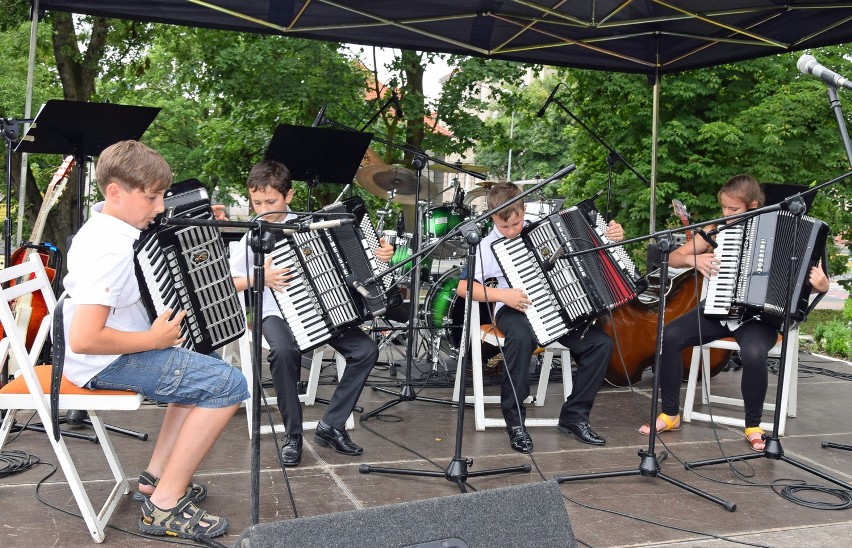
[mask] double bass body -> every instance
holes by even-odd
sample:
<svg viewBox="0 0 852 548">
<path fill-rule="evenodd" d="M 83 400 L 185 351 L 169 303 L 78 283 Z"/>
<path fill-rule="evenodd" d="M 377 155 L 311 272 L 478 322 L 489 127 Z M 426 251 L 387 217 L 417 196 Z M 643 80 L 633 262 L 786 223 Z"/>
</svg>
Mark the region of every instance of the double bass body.
<svg viewBox="0 0 852 548">
<path fill-rule="evenodd" d="M 645 293 L 651 297 L 644 299 L 637 299 L 613 311 L 612 315 L 601 317 L 598 321 L 603 330 L 612 337 L 615 344 L 613 355 L 607 370 L 606 381 L 615 386 L 626 386 L 640 381 L 644 370 L 653 366 L 656 349 L 660 283 L 654 287 L 653 283 Z M 669 280 L 666 297 L 665 320 L 666 324 L 695 308 L 698 304 L 703 281 L 701 277 L 696 278 L 694 268 L 680 273 Z M 721 371 L 728 362 L 731 352 L 717 349 L 711 349 L 710 364 L 711 377 Z M 684 378 L 688 376 L 692 348 L 683 350 Z"/>
</svg>

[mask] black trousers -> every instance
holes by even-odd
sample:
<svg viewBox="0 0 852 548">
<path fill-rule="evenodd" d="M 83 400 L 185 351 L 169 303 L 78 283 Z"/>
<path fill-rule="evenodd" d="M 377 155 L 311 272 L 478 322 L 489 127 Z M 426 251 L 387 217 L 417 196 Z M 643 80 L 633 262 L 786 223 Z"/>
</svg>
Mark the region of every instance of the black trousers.
<svg viewBox="0 0 852 548">
<path fill-rule="evenodd" d="M 531 357 L 538 345 L 531 325 L 525 314 L 503 305 L 496 315 L 497 328 L 504 334 L 504 370 L 501 388 L 501 409 L 508 428 L 523 425 L 526 417 L 526 409 L 522 401 L 530 394 L 529 366 Z M 588 421 L 596 395 L 602 385 L 613 350 L 613 340 L 594 324 L 585 329 L 575 329 L 557 341 L 569 349 L 578 366 L 577 374 L 571 394 L 562 406 L 559 419 L 560 423 L 571 423 Z M 563 374 L 570 374 L 570 369 L 566 363 Z M 517 404 L 512 388 L 513 384 L 517 395 Z"/>
<path fill-rule="evenodd" d="M 263 319 L 263 333 L 270 347 L 268 358 L 274 387 L 276 391 L 279 410 L 288 434 L 302 434 L 302 407 L 298 397 L 298 384 L 301 374 L 301 360 L 302 356 L 297 347 L 289 325 L 279 316 L 271 316 Z M 329 341 L 330 345 L 346 359 L 346 368 L 335 390 L 322 420 L 327 424 L 340 430 L 344 429 L 346 420 L 355 406 L 379 354 L 377 345 L 369 336 L 356 327 Z"/>
<path fill-rule="evenodd" d="M 752 427 L 760 425 L 768 381 L 767 355 L 777 340 L 777 332 L 775 328 L 759 321 L 745 322 L 733 332 L 719 321 L 704 317 L 703 313 L 698 313 L 693 309 L 666 325 L 662 345 L 660 381 L 662 406 L 662 412 L 671 416 L 678 415 L 680 406 L 680 391 L 684 369 L 681 353 L 683 349 L 727 337 L 733 336 L 740 347 L 740 355 L 743 366 L 741 386 L 745 410 L 745 427 Z"/>
</svg>

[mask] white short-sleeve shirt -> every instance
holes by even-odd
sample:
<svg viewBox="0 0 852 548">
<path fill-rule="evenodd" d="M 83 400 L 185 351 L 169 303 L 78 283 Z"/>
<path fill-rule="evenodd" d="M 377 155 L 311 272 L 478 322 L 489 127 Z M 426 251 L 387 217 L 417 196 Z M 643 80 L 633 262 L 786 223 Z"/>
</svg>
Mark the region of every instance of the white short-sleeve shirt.
<svg viewBox="0 0 852 548">
<path fill-rule="evenodd" d="M 66 340 L 64 374 L 70 381 L 79 386 L 83 386 L 94 376 L 115 360 L 120 355 L 95 355 L 74 353 L 67 341 L 75 307 L 80 304 L 102 305 L 111 308 L 105 326 L 121 331 L 132 332 L 147 331 L 150 327 L 150 321 L 141 301 L 139 288 L 134 268 L 133 246 L 140 236 L 140 230 L 113 216 L 101 213 L 103 206 L 101 202 L 94 206 L 92 215 L 74 237 L 67 258 L 68 273 L 64 279 L 64 285 L 67 295 L 63 306 L 65 336 Z"/>
<path fill-rule="evenodd" d="M 229 263 L 230 270 L 232 277 L 239 278 L 247 277 L 248 269 L 253 268 L 254 262 L 254 256 L 249 257 L 247 250 L 247 242 L 251 233 L 247 232 L 241 239 L 237 245 L 231 247 L 231 252 Z M 283 317 L 270 288 L 265 286 L 263 294 L 263 309 L 262 318 L 273 316 Z M 297 217 L 295 214 L 288 214 L 284 221 L 292 220 Z"/>
</svg>

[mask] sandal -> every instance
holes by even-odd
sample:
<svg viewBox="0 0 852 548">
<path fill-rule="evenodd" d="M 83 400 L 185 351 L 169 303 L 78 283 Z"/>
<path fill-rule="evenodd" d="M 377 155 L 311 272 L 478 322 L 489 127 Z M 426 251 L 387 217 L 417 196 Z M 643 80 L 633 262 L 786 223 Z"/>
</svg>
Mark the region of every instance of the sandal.
<svg viewBox="0 0 852 548">
<path fill-rule="evenodd" d="M 214 516 L 199 508 L 185 496 L 179 499 L 177 504 L 174 508 L 166 510 L 156 507 L 148 498 L 143 502 L 142 507 L 143 516 L 139 521 L 138 527 L 142 533 L 157 536 L 174 536 L 193 540 L 197 540 L 201 537 L 211 538 L 221 536 L 228 531 L 229 523 L 227 519 Z M 202 525 L 203 521 L 207 525 Z"/>
<path fill-rule="evenodd" d="M 756 452 L 763 452 L 765 448 L 765 431 L 759 426 L 751 427 L 745 428 L 745 437 L 752 450 Z"/>
<path fill-rule="evenodd" d="M 680 413 L 674 416 L 670 416 L 664 413 L 660 413 L 657 418 L 657 420 L 662 420 L 665 424 L 665 426 L 657 428 L 656 433 L 659 434 L 664 432 L 677 431 L 681 430 L 681 422 Z M 649 423 L 645 423 L 638 431 L 640 434 L 649 435 L 651 427 Z"/>
<path fill-rule="evenodd" d="M 208 491 L 206 485 L 190 482 L 187 488 L 184 496 L 189 499 L 191 503 L 199 503 L 206 499 Z M 143 485 L 157 487 L 160 478 L 156 478 L 146 470 L 141 473 L 138 481 L 139 485 Z M 132 497 L 133 501 L 144 502 L 151 496 L 139 491 L 134 491 Z"/>
</svg>

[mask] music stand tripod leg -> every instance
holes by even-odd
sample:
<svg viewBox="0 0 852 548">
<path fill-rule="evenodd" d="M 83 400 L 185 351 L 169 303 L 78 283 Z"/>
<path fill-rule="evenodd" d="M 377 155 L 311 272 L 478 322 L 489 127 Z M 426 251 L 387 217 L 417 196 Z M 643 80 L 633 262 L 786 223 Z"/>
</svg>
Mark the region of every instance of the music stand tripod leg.
<svg viewBox="0 0 852 548">
<path fill-rule="evenodd" d="M 785 317 L 783 326 L 781 354 L 779 360 L 778 382 L 776 392 L 776 404 L 773 416 L 773 429 L 771 435 L 767 438 L 763 452 L 753 452 L 749 454 L 730 456 L 684 463 L 685 469 L 690 469 L 710 465 L 763 458 L 783 461 L 841 487 L 848 490 L 852 490 L 852 485 L 835 478 L 819 470 L 785 455 L 778 435 L 781 413 L 786 413 L 781 404 L 784 390 L 784 376 L 787 365 L 787 346 L 789 342 L 789 333 L 791 322 L 793 287 L 796 269 L 800 260 L 806 260 L 802 257 L 791 257 L 787 280 Z M 800 198 L 788 203 L 789 212 L 797 216 L 793 226 L 792 241 L 797 241 L 801 219 L 806 209 L 805 203 Z M 821 447 L 830 447 L 834 445 L 824 441 Z M 839 448 L 852 450 L 852 447 L 844 446 Z"/>
<path fill-rule="evenodd" d="M 639 468 L 607 472 L 562 476 L 558 475 L 553 478 L 559 483 L 582 480 L 641 475 L 647 477 L 659 478 L 694 494 L 720 505 L 730 512 L 736 511 L 736 504 L 719 498 L 666 475 L 661 471 L 660 460 L 655 453 L 657 405 L 661 374 L 657 373 L 654 377 L 652 396 L 651 417 L 648 448 L 639 452 L 641 459 Z M 665 232 L 657 237 L 659 249 L 661 253 L 660 274 L 661 284 L 665 284 L 668 277 L 668 257 L 673 248 L 673 244 L 670 232 Z M 662 340 L 666 300 L 666 292 L 661 290 L 660 295 L 657 329 L 657 341 L 655 357 L 655 371 L 660 372 Z"/>
<path fill-rule="evenodd" d="M 463 434 L 465 405 L 457 405 L 457 411 L 455 451 L 452 460 L 443 472 L 379 467 L 364 464 L 359 467 L 359 473 L 381 473 L 416 476 L 435 477 L 442 477 L 456 484 L 461 493 L 466 493 L 465 483 L 468 478 L 520 472 L 530 473 L 532 467 L 528 464 L 517 466 L 469 472 L 468 468 L 472 463 L 472 459 L 461 456 Z M 465 312 L 457 366 L 458 373 L 461 377 L 461 387 L 465 386 L 466 378 L 466 371 L 465 362 L 467 349 L 470 345 L 471 337 L 470 315 L 472 303 L 473 274 L 475 266 L 476 249 L 481 238 L 480 233 L 475 223 L 469 222 L 469 226 L 462 228 L 462 232 L 469 247 L 467 258 L 466 278 L 467 286 L 465 298 Z M 464 398 L 462 393 L 460 401 Z"/>
<path fill-rule="evenodd" d="M 362 416 L 361 420 L 365 421 L 402 402 L 417 401 L 455 405 L 455 401 L 419 396 L 415 391 L 411 376 L 418 335 L 417 324 L 419 316 L 420 269 L 418 264 L 412 264 L 409 275 L 411 288 L 410 311 L 407 333 L 406 348 L 405 381 L 397 393 L 381 387 L 373 386 L 373 390 L 389 393 L 396 394 L 397 398 L 386 403 Z M 415 201 L 419 211 L 421 207 L 419 198 L 420 183 L 422 171 L 426 164 L 425 157 L 418 155 L 412 161 L 412 166 L 415 170 L 417 181 L 415 195 Z M 414 226 L 412 240 L 412 256 L 420 251 L 421 238 L 422 214 L 419 213 Z"/>
</svg>

